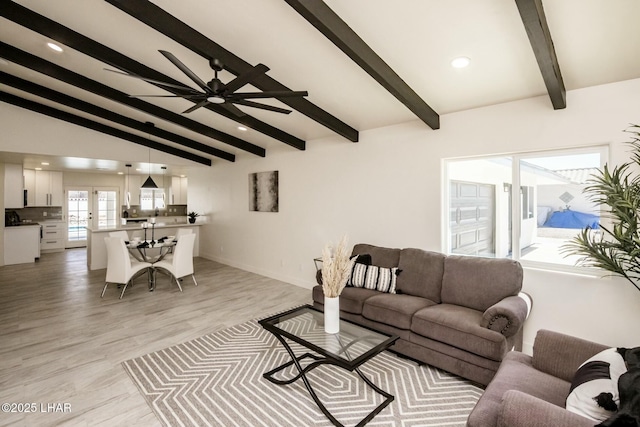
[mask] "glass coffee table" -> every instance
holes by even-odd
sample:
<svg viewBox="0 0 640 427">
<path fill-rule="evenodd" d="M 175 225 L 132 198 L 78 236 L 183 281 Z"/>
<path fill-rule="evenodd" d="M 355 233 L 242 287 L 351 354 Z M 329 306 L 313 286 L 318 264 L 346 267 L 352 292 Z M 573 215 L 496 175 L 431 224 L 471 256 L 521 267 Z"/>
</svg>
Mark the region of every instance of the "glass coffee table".
<svg viewBox="0 0 640 427">
<path fill-rule="evenodd" d="M 305 305 L 264 319 L 259 321 L 263 328 L 272 333 L 282 344 L 291 357 L 290 361 L 262 375 L 273 384 L 284 385 L 290 384 L 299 379 L 303 381 L 311 396 L 320 409 L 335 426 L 344 427 L 328 410 L 317 396 L 306 374 L 321 365 L 333 365 L 356 373 L 367 385 L 384 397 L 383 401 L 355 426 L 363 426 L 394 400 L 394 396 L 386 392 L 371 382 L 360 370 L 360 366 L 394 344 L 399 337 L 377 332 L 340 318 L 340 333 L 330 334 L 324 332 L 324 313 L 309 305 Z M 293 365 L 297 368 L 298 374 L 289 379 L 278 379 L 273 375 Z M 296 356 L 287 341 L 288 339 L 312 351 Z M 303 367 L 300 362 L 306 358 L 314 360 Z"/>
</svg>

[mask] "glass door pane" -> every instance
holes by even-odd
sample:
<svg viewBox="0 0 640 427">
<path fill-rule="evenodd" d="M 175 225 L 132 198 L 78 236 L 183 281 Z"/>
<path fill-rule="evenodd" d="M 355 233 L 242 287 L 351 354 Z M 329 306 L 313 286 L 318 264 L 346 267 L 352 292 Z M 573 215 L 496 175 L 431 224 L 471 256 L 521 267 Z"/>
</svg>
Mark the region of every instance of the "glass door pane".
<svg viewBox="0 0 640 427">
<path fill-rule="evenodd" d="M 86 228 L 89 224 L 91 213 L 89 209 L 91 205 L 91 188 L 73 188 L 67 190 L 67 241 L 65 247 L 77 247 L 86 246 L 87 242 L 87 232 Z"/>
</svg>

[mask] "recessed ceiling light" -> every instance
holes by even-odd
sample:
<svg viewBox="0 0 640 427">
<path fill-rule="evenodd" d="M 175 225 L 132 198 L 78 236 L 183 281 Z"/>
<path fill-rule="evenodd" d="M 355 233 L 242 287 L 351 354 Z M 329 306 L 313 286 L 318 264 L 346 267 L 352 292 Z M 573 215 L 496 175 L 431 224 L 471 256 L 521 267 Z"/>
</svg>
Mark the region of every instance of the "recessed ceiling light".
<svg viewBox="0 0 640 427">
<path fill-rule="evenodd" d="M 49 48 L 57 52 L 63 52 L 63 49 L 58 45 L 54 43 L 50 42 L 48 42 L 47 45 Z"/>
<path fill-rule="evenodd" d="M 471 60 L 467 57 L 460 57 L 453 59 L 451 62 L 451 66 L 455 68 L 463 68 L 469 65 L 470 61 Z"/>
<path fill-rule="evenodd" d="M 41 162 L 41 165 L 46 166 L 50 165 L 49 162 Z"/>
<path fill-rule="evenodd" d="M 237 129 L 241 131 L 247 131 L 247 128 L 243 126 L 238 126 Z"/>
<path fill-rule="evenodd" d="M 118 175 L 124 175 L 124 172 L 118 171 L 120 172 L 117 172 Z"/>
<path fill-rule="evenodd" d="M 186 175 L 182 174 L 179 176 L 182 178 L 186 177 Z"/>
<path fill-rule="evenodd" d="M 38 167 L 33 168 L 36 170 L 42 170 L 42 168 Z"/>
</svg>

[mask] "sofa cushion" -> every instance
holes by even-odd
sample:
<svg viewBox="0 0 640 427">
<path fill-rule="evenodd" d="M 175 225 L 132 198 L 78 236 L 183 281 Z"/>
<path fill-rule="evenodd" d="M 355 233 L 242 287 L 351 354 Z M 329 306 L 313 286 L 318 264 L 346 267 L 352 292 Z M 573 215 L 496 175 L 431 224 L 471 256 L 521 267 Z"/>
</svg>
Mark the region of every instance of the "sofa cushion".
<svg viewBox="0 0 640 427">
<path fill-rule="evenodd" d="M 437 303 L 441 302 L 441 296 L 442 278 L 444 270 L 444 254 L 411 248 L 401 250 L 398 267 L 402 274 L 398 275 L 397 288 L 397 293 L 401 293 L 426 298 L 431 300 Z"/>
<path fill-rule="evenodd" d="M 371 257 L 371 264 L 374 265 L 387 268 L 398 267 L 398 265 L 400 254 L 400 249 L 388 248 L 365 244 L 356 244 L 352 251 L 352 255 L 369 254 Z"/>
<path fill-rule="evenodd" d="M 504 394 L 509 390 L 516 390 L 544 400 L 559 407 L 563 407 L 565 397 L 568 393 L 570 384 L 568 382 L 537 370 L 532 365 L 531 357 L 520 352 L 512 351 L 505 356 L 495 376 L 482 395 L 467 420 L 467 427 L 485 427 L 496 426 Z"/>
<path fill-rule="evenodd" d="M 506 339 L 500 333 L 481 327 L 482 312 L 465 307 L 443 303 L 419 310 L 414 315 L 411 327 L 413 332 L 434 340 L 442 342 L 480 356 L 497 361 L 501 361 L 507 350 Z"/>
<path fill-rule="evenodd" d="M 347 282 L 347 286 L 359 287 L 389 293 L 396 293 L 397 268 L 386 268 L 377 266 L 358 263 L 354 263 L 352 270 Z"/>
<path fill-rule="evenodd" d="M 354 314 L 361 315 L 362 313 L 364 301 L 373 296 L 382 294 L 378 291 L 361 288 L 345 287 L 340 296 L 340 310 L 343 311 Z M 312 295 L 314 302 L 324 305 L 324 294 L 321 286 L 318 285 L 313 288 Z"/>
<path fill-rule="evenodd" d="M 519 262 L 502 258 L 488 258 L 450 255 L 445 258 L 441 297 L 443 303 L 461 306 L 483 311 L 500 301 L 505 297 L 517 295 L 520 291 L 522 286 L 523 271 Z"/>
<path fill-rule="evenodd" d="M 400 329 L 409 330 L 411 326 L 412 318 L 413 314 L 419 310 L 436 304 L 432 301 L 424 298 L 409 295 L 399 294 L 394 295 L 390 294 L 381 294 L 368 298 L 364 303 L 362 313 L 363 317 L 370 320 L 393 326 Z"/>
</svg>

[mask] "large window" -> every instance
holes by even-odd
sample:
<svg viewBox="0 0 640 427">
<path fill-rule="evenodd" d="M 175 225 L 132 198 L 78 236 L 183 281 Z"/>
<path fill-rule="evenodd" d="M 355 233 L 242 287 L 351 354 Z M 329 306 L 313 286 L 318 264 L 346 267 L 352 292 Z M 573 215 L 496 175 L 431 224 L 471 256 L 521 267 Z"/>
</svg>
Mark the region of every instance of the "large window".
<svg viewBox="0 0 640 427">
<path fill-rule="evenodd" d="M 606 162 L 606 147 L 591 148 L 466 159 L 450 159 L 445 162 L 447 219 L 445 235 L 446 252 L 452 254 L 512 258 L 533 266 L 572 269 L 579 257 L 563 254 L 561 247 L 586 227 L 590 227 L 593 233 L 599 233 L 600 209 L 586 198 L 583 191 L 590 176 Z"/>
<path fill-rule="evenodd" d="M 155 189 L 148 189 L 144 188 L 140 190 L 140 197 L 141 209 L 144 210 L 165 209 L 165 193 L 163 188 Z"/>
</svg>

